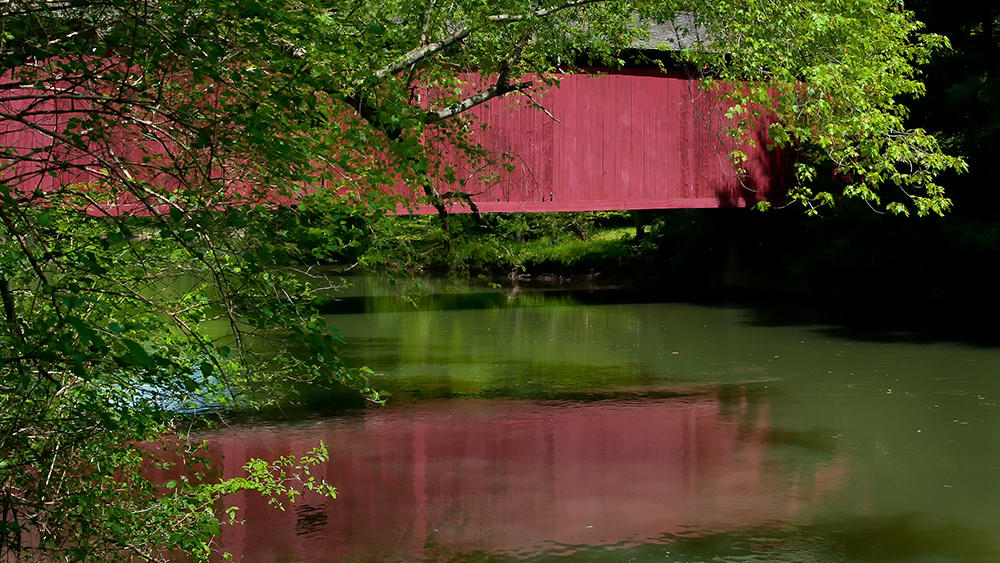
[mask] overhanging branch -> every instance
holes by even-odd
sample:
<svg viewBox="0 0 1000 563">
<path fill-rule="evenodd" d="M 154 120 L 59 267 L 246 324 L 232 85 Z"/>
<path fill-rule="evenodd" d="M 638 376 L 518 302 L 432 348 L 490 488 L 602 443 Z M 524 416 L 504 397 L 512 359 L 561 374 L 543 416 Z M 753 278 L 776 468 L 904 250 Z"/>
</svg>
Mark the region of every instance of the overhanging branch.
<svg viewBox="0 0 1000 563">
<path fill-rule="evenodd" d="M 410 51 L 401 59 L 389 66 L 379 70 L 375 74 L 376 78 L 382 79 L 389 75 L 397 73 L 421 60 L 450 46 L 462 41 L 474 31 L 470 28 L 463 28 L 442 40 L 424 45 Z"/>
<path fill-rule="evenodd" d="M 491 99 L 511 92 L 525 90 L 533 85 L 533 81 L 526 81 L 511 83 L 505 79 L 498 81 L 487 89 L 440 110 L 425 112 L 424 123 L 433 124 L 451 118 Z"/>
<path fill-rule="evenodd" d="M 475 27 L 468 26 L 455 31 L 448 36 L 438 41 L 422 45 L 411 50 L 402 57 L 390 65 L 375 72 L 375 77 L 381 79 L 401 71 L 425 58 L 463 41 L 484 26 Z M 551 7 L 532 11 L 525 14 L 499 14 L 486 17 L 486 21 L 493 24 L 506 24 L 547 17 L 558 12 L 586 5 L 609 1 L 607 0 L 574 0 Z"/>
</svg>

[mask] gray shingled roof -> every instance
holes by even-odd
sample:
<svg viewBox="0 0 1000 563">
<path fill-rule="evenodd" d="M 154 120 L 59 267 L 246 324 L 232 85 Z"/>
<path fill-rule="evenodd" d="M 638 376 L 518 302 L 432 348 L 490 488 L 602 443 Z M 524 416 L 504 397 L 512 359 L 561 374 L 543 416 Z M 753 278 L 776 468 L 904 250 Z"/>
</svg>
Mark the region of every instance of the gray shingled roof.
<svg viewBox="0 0 1000 563">
<path fill-rule="evenodd" d="M 633 42 L 633 47 L 641 49 L 661 49 L 665 45 L 671 50 L 681 50 L 705 45 L 709 43 L 706 30 L 698 26 L 694 14 L 678 14 L 672 21 L 651 25 L 650 30 L 651 38 Z"/>
</svg>

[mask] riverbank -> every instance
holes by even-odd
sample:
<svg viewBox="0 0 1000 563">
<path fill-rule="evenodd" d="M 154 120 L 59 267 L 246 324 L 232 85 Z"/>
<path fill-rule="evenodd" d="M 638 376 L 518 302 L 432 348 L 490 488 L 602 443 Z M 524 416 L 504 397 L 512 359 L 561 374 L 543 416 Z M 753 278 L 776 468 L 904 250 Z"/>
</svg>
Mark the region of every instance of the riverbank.
<svg viewBox="0 0 1000 563">
<path fill-rule="evenodd" d="M 1000 310 L 1000 276 L 993 265 L 1000 262 L 1000 224 L 989 219 L 952 216 L 941 218 L 902 218 L 877 215 L 868 210 L 842 210 L 828 217 L 808 218 L 796 210 L 761 213 L 741 209 L 679 210 L 634 213 L 505 215 L 486 215 L 487 226 L 478 224 L 469 216 L 453 216 L 448 237 L 436 217 L 386 217 L 373 224 L 372 244 L 361 260 L 370 270 L 401 269 L 460 278 L 531 281 L 558 284 L 595 280 L 603 284 L 625 285 L 669 299 L 728 301 L 779 301 L 807 305 L 811 303 L 841 304 L 844 308 L 883 311 L 890 317 L 955 317 L 955 321 L 974 324 Z"/>
<path fill-rule="evenodd" d="M 373 270 L 404 267 L 428 273 L 464 276 L 515 276 L 574 280 L 592 276 L 692 290 L 725 291 L 743 289 L 760 293 L 856 297 L 866 295 L 925 297 L 947 296 L 993 298 L 999 278 L 993 266 L 1000 258 L 1000 224 L 994 221 L 950 216 L 945 218 L 901 218 L 875 215 L 869 211 L 844 211 L 824 218 L 808 218 L 795 211 L 763 213 L 737 209 L 594 214 L 523 214 L 486 216 L 487 225 L 478 225 L 468 216 L 454 216 L 447 236 L 436 217 L 385 217 L 373 225 L 372 243 L 362 258 L 362 265 Z"/>
</svg>

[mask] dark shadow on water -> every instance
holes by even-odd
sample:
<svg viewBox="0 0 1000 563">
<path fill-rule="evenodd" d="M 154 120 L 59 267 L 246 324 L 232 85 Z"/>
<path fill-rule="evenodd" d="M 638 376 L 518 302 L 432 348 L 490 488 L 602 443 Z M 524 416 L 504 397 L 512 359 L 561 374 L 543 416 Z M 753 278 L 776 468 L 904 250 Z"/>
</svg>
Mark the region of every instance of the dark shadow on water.
<svg viewBox="0 0 1000 563">
<path fill-rule="evenodd" d="M 997 561 L 1000 556 L 1000 548 L 995 535 L 984 530 L 972 528 L 924 514 L 911 513 L 893 516 L 873 517 L 858 517 L 847 520 L 825 522 L 791 529 L 788 534 L 771 537 L 765 532 L 747 542 L 748 547 L 768 549 L 776 555 L 788 555 L 789 561 L 799 554 L 822 558 L 824 553 L 839 560 L 866 562 L 897 561 L 904 562 L 943 562 L 948 561 L 985 562 Z"/>
<path fill-rule="evenodd" d="M 826 524 L 822 528 L 801 530 L 807 536 L 820 534 L 823 529 L 834 529 L 827 539 L 833 550 L 844 554 L 848 559 L 858 561 L 997 561 L 1000 556 L 1000 550 L 994 534 L 919 514 L 905 514 L 897 516 L 872 518 L 858 518 L 832 525 Z"/>
<path fill-rule="evenodd" d="M 474 292 L 451 294 L 436 294 L 420 297 L 411 302 L 397 296 L 381 296 L 377 297 L 359 296 L 338 298 L 322 302 L 320 309 L 323 314 L 353 314 L 397 312 L 401 313 L 424 310 L 443 311 L 482 310 L 511 307 L 532 307 L 562 305 L 595 305 L 651 302 L 658 301 L 651 294 L 630 287 L 593 285 L 588 287 L 561 286 L 557 284 L 529 283 L 520 283 L 514 287 L 503 287 Z"/>
<path fill-rule="evenodd" d="M 768 444 L 774 446 L 781 446 L 796 447 L 823 453 L 833 453 L 837 447 L 836 440 L 832 437 L 835 432 L 830 429 L 813 429 L 805 431 L 795 431 L 771 427 L 764 433 L 764 441 Z"/>
<path fill-rule="evenodd" d="M 539 554 L 512 557 L 486 553 L 469 554 L 453 561 L 568 561 L 595 562 L 618 561 L 642 562 L 650 561 L 753 561 L 810 562 L 841 561 L 861 562 L 940 563 L 959 561 L 973 563 L 996 562 L 1000 556 L 1000 547 L 993 534 L 918 514 L 905 514 L 876 518 L 859 516 L 851 519 L 799 526 L 777 524 L 769 526 L 719 533 L 666 534 L 651 542 L 628 546 L 554 546 Z"/>
<path fill-rule="evenodd" d="M 528 387 L 521 385 L 504 385 L 470 388 L 456 384 L 427 384 L 391 392 L 391 404 L 398 405 L 438 400 L 484 399 L 507 400 L 527 400 L 542 403 L 561 403 L 636 402 L 652 400 L 675 399 L 679 400 L 703 398 L 712 394 L 712 389 L 694 390 L 688 386 L 675 390 L 663 389 L 637 390 L 603 389 L 568 389 L 548 388 L 543 385 Z M 342 401 L 340 397 L 317 390 L 312 396 L 295 407 L 288 408 L 280 412 L 271 412 L 266 418 L 270 420 L 296 420 L 304 418 L 338 416 L 353 412 L 362 413 L 361 405 L 351 401 Z"/>
<path fill-rule="evenodd" d="M 996 330 L 1000 313 L 992 308 L 939 302 L 915 303 L 844 301 L 819 302 L 802 300 L 778 302 L 749 301 L 744 304 L 752 311 L 751 325 L 764 327 L 807 326 L 819 334 L 833 338 L 867 342 L 922 344 L 949 342 L 989 348 L 1000 346 L 1000 331 Z"/>
<path fill-rule="evenodd" d="M 300 504 L 295 507 L 296 519 L 296 535 L 302 537 L 307 537 L 322 534 L 323 530 L 327 523 L 328 519 L 326 507 L 308 504 Z"/>
<path fill-rule="evenodd" d="M 641 392 L 634 392 L 614 390 L 569 390 L 539 389 L 533 392 L 526 392 L 520 387 L 505 387 L 491 389 L 478 393 L 474 398 L 495 399 L 529 399 L 539 401 L 555 401 L 569 403 L 593 403 L 605 401 L 633 401 L 692 398 L 706 395 L 708 393 L 682 392 L 677 392 L 665 390 Z"/>
<path fill-rule="evenodd" d="M 652 287 L 642 284 L 603 284 L 598 280 L 575 284 L 527 281 L 513 284 L 507 279 L 497 287 L 456 294 L 439 293 L 422 297 L 411 303 L 397 296 L 349 297 L 331 300 L 323 306 L 325 314 L 359 314 L 377 312 L 448 311 L 554 306 L 665 303 L 687 303 L 696 305 L 751 310 L 751 325 L 768 327 L 791 326 L 807 326 L 825 336 L 868 342 L 921 344 L 935 342 L 953 342 L 982 347 L 1000 347 L 1000 331 L 995 330 L 1000 318 L 1000 305 L 990 305 L 970 299 L 964 302 L 931 297 L 921 301 L 882 295 L 864 299 L 829 296 L 774 295 L 761 297 L 736 288 L 716 287 L 682 291 L 669 287 Z"/>
</svg>

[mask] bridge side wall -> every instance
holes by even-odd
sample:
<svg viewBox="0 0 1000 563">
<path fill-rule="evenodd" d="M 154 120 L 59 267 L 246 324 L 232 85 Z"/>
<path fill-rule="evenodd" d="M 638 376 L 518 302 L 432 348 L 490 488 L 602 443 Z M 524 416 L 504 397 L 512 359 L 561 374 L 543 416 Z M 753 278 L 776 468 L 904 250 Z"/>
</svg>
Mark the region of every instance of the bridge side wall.
<svg viewBox="0 0 1000 563">
<path fill-rule="evenodd" d="M 509 159 L 510 170 L 494 164 L 484 169 L 472 164 L 445 146 L 443 159 L 465 183 L 461 187 L 483 212 L 522 212 L 729 207 L 744 206 L 779 196 L 784 173 L 780 155 L 751 147 L 741 147 L 751 157 L 741 178 L 727 156 L 736 146 L 725 134 L 727 122 L 721 107 L 711 95 L 699 90 L 696 81 L 653 71 L 606 71 L 563 75 L 557 86 L 531 96 L 545 111 L 535 108 L 524 95 L 508 95 L 471 110 L 476 123 L 470 135 L 497 160 Z M 68 184 L 98 182 L 102 159 L 112 162 L 119 158 L 137 164 L 149 176 L 145 180 L 174 186 L 183 180 L 170 174 L 171 150 L 165 143 L 142 142 L 140 134 L 125 130 L 121 136 L 77 149 L 34 130 L 29 124 L 0 119 L 0 142 L 9 149 L 30 159 L 5 173 L 5 180 L 28 192 L 36 189 L 46 191 Z M 66 121 L 87 108 L 73 106 L 73 100 L 34 102 L 24 99 L 12 104 L 32 104 L 43 120 Z M 238 191 L 253 182 L 230 170 L 219 170 L 213 179 Z M 143 213 L 142 205 L 125 194 L 101 212 Z M 446 185 L 439 173 L 434 177 L 441 192 L 459 189 L 456 185 Z M 401 184 L 394 189 L 401 194 L 423 193 Z M 417 206 L 415 213 L 435 212 L 431 206 Z M 464 204 L 454 203 L 452 211 L 468 211 Z M 22 107 L 6 106 L 6 110 L 16 114 Z M 766 145 L 762 128 L 758 147 Z M 51 130 L 60 130 L 59 123 L 52 122 Z M 483 79 L 470 75 L 469 82 Z"/>
<path fill-rule="evenodd" d="M 463 189 L 483 212 L 521 212 L 730 207 L 747 206 L 778 195 L 784 175 L 780 155 L 753 147 L 740 147 L 749 157 L 742 178 L 727 155 L 737 146 L 726 134 L 727 121 L 721 106 L 711 95 L 699 90 L 697 81 L 650 71 L 610 71 L 598 74 L 566 74 L 557 86 L 533 97 L 546 111 L 531 106 L 521 95 L 494 100 L 473 110 L 476 119 L 488 127 L 473 134 L 495 157 L 508 154 L 514 170 L 491 169 L 499 176 L 489 182 L 470 180 Z M 455 155 L 448 158 L 460 177 L 470 177 L 473 171 Z M 758 133 L 758 147 L 767 145 L 763 128 Z M 433 208 L 421 205 L 416 212 L 433 212 Z M 463 205 L 455 204 L 452 210 L 463 211 Z M 439 185 L 442 192 L 453 188 Z"/>
</svg>

